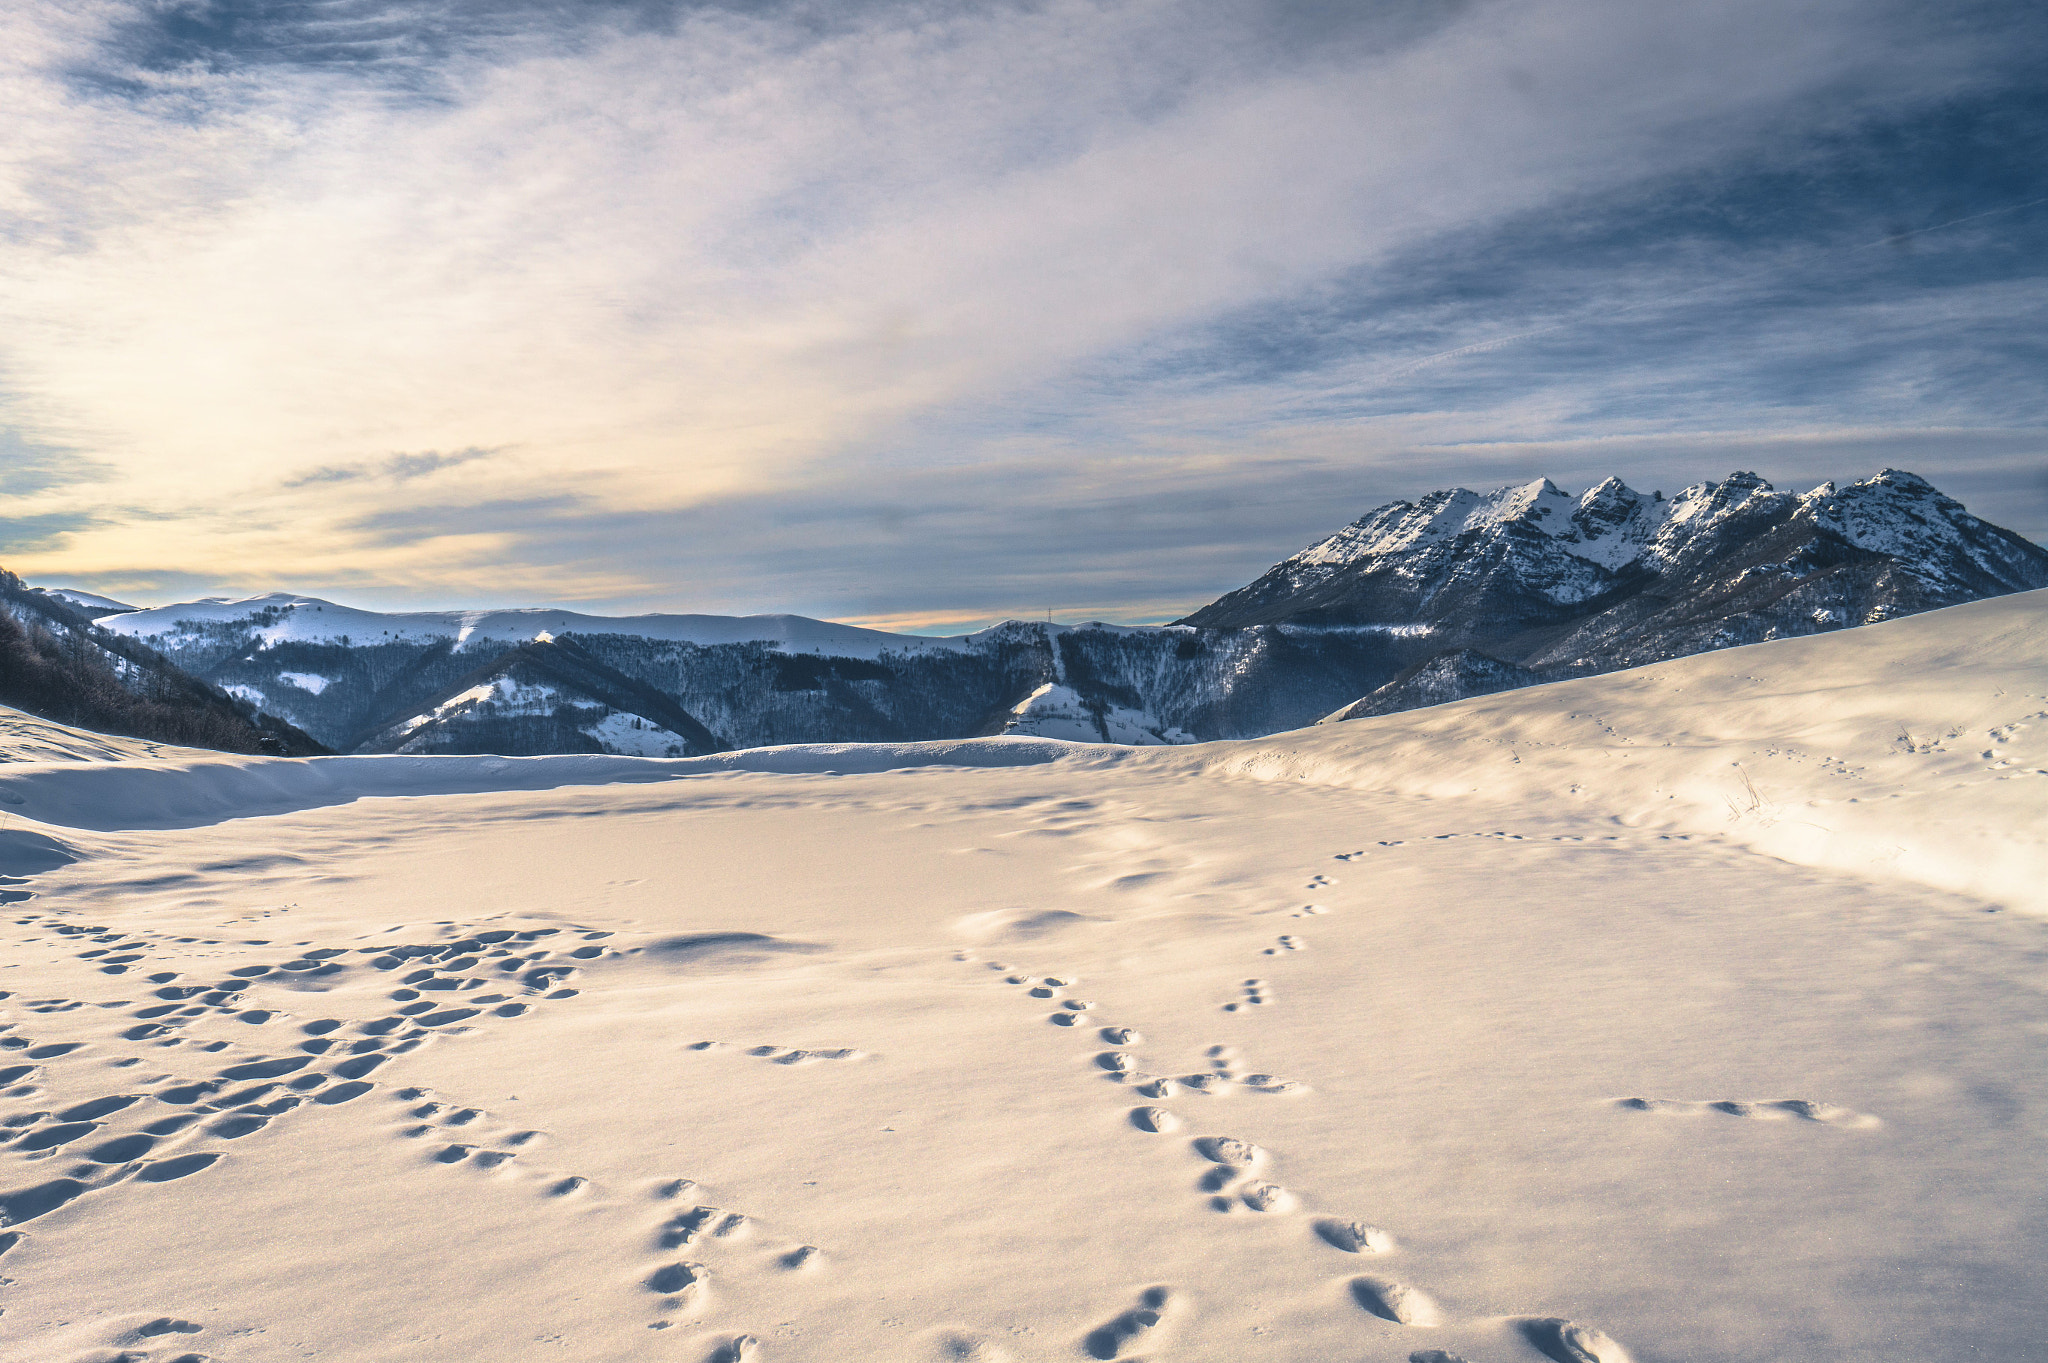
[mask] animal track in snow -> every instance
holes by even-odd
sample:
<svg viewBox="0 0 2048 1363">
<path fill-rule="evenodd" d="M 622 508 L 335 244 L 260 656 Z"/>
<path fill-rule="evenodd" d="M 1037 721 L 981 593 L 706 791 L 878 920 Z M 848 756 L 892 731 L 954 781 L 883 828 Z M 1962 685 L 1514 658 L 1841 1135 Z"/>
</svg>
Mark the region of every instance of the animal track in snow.
<svg viewBox="0 0 2048 1363">
<path fill-rule="evenodd" d="M 722 1239 L 738 1239 L 748 1234 L 752 1223 L 744 1214 L 713 1206 L 699 1205 L 672 1218 L 659 1229 L 658 1241 L 660 1248 L 669 1249 L 692 1244 L 706 1236 Z M 816 1247 L 802 1247 L 814 1251 Z"/>
<path fill-rule="evenodd" d="M 485 1130 L 494 1121 L 484 1109 L 439 1101 L 431 1089 L 411 1087 L 392 1093 L 393 1099 L 407 1105 L 401 1116 L 406 1122 L 399 1134 L 407 1138 L 421 1140 L 455 1138 L 427 1155 L 428 1161 L 446 1165 L 465 1164 L 474 1169 L 491 1170 L 507 1166 L 522 1153 L 536 1147 L 546 1139 L 545 1133 L 530 1129 L 500 1129 L 488 1136 Z"/>
<path fill-rule="evenodd" d="M 1304 1085 L 1266 1073 L 1241 1074 L 1235 1049 L 1222 1043 L 1208 1047 L 1209 1071 L 1175 1077 L 1146 1075 L 1127 1047 L 1143 1044 L 1135 1029 L 1110 1025 L 1098 1028 L 1097 1037 L 1115 1049 L 1095 1053 L 1092 1064 L 1108 1079 L 1130 1085 L 1145 1098 L 1168 1099 L 1184 1092 L 1221 1096 L 1242 1087 L 1273 1094 L 1302 1093 Z M 1285 1213 L 1297 1207 L 1295 1194 L 1260 1174 L 1269 1156 L 1253 1143 L 1227 1135 L 1196 1137 L 1191 1147 L 1210 1167 L 1197 1184 L 1216 1211 L 1250 1216 Z M 1129 1358 L 1164 1320 L 1172 1298 L 1166 1288 L 1147 1288 L 1137 1306 L 1090 1332 L 1083 1340 L 1083 1351 L 1097 1359 Z M 1408 1326 L 1425 1327 L 1439 1324 L 1443 1315 L 1428 1294 L 1402 1281 L 1363 1275 L 1347 1284 L 1355 1302 L 1376 1317 Z M 1327 1216 L 1313 1223 L 1313 1233 L 1328 1246 L 1351 1254 L 1388 1254 L 1395 1249 L 1393 1237 L 1375 1225 Z M 1558 1363 L 1626 1363 L 1626 1356 L 1604 1336 L 1572 1326 L 1579 1354 L 1552 1353 Z M 1180 1116 L 1162 1107 L 1148 1105 L 1126 1110 L 1128 1125 L 1148 1134 L 1169 1134 L 1182 1128 Z M 1073 981 L 1068 977 L 1012 973 L 1005 980 L 1037 997 L 1055 998 Z M 1413 1355 L 1419 1363 L 1464 1363 L 1453 1355 L 1427 1349 Z M 1091 1008 L 1060 1008 L 1055 1015 L 1093 1012 Z M 1541 1330 L 1527 1337 L 1541 1349 L 1546 1336 Z M 1264 990 L 1264 981 L 1250 978 L 1244 987 Z M 1289 936 L 1281 941 L 1298 949 L 1298 940 Z M 806 1250 L 782 1257 L 785 1265 Z M 1585 1352 L 1588 1341 L 1604 1352 Z"/>
<path fill-rule="evenodd" d="M 1403 1283 L 1379 1277 L 1361 1277 L 1351 1280 L 1350 1287 L 1353 1297 L 1361 1307 L 1375 1315 L 1398 1324 L 1420 1327 L 1433 1327 L 1442 1323 L 1442 1315 L 1435 1302 L 1420 1290 Z"/>
<path fill-rule="evenodd" d="M 709 1276 L 707 1268 L 697 1263 L 671 1262 L 655 1269 L 644 1281 L 649 1292 L 671 1299 L 667 1304 L 669 1310 L 697 1309 L 703 1304 Z"/>
<path fill-rule="evenodd" d="M 1069 999 L 1061 1002 L 1059 1010 L 1050 1015 L 1048 1020 L 1055 1025 L 1075 1027 L 1089 1020 L 1083 1015 L 1097 1007 L 1092 1001 Z"/>
<path fill-rule="evenodd" d="M 687 1246 L 695 1253 L 706 1254 L 749 1239 L 755 1226 L 746 1214 L 700 1204 L 668 1219 L 656 1229 L 654 1248 L 667 1253 Z M 698 1315 L 705 1309 L 712 1267 L 700 1261 L 671 1261 L 658 1267 L 643 1281 L 643 1286 L 668 1298 L 662 1305 L 666 1310 Z M 825 1259 L 816 1245 L 801 1244 L 773 1251 L 767 1260 L 729 1259 L 719 1273 L 745 1270 L 750 1262 L 757 1268 L 770 1264 L 782 1272 L 816 1272 Z M 711 1358 L 749 1358 L 757 1342 L 752 1335 L 737 1335 Z M 694 1182 L 683 1178 L 657 1189 L 656 1196 L 666 1200 L 699 1190 Z M 668 1329 L 676 1322 L 671 1320 L 656 1320 L 648 1328 Z"/>
<path fill-rule="evenodd" d="M 1225 1012 L 1238 1012 L 1242 1006 L 1262 1006 L 1270 1001 L 1271 995 L 1267 981 L 1259 977 L 1253 977 L 1243 980 L 1241 987 L 1243 995 L 1240 1001 L 1222 1005 Z"/>
<path fill-rule="evenodd" d="M 1126 1348 L 1141 1339 L 1147 1338 L 1161 1326 L 1174 1303 L 1170 1289 L 1156 1285 L 1142 1291 L 1136 1305 L 1088 1334 L 1082 1345 L 1089 1358 L 1108 1360 L 1123 1356 Z"/>
<path fill-rule="evenodd" d="M 1131 1122 L 1141 1130 L 1161 1134 L 1167 1134 L 1178 1130 L 1181 1124 L 1179 1117 L 1168 1110 L 1152 1106 L 1134 1108 L 1130 1115 Z"/>
<path fill-rule="evenodd" d="M 1351 1220 L 1325 1218 L 1314 1222 L 1315 1233 L 1327 1243 L 1348 1253 L 1387 1253 L 1394 1249 L 1394 1239 L 1379 1227 Z"/>
<path fill-rule="evenodd" d="M 1292 1209 L 1293 1197 L 1277 1184 L 1261 1179 L 1246 1179 L 1250 1172 L 1267 1160 L 1266 1152 L 1254 1144 L 1232 1137 L 1212 1136 L 1197 1138 L 1192 1144 L 1197 1154 L 1212 1165 L 1197 1186 L 1204 1192 L 1213 1193 L 1212 1206 L 1218 1212 L 1235 1212 L 1242 1208 L 1257 1212 L 1277 1212 Z"/>
<path fill-rule="evenodd" d="M 1883 1125 L 1879 1118 L 1837 1106 L 1801 1099 L 1696 1101 L 1632 1097 L 1615 1101 L 1615 1106 L 1626 1111 L 1685 1116 L 1715 1114 L 1767 1121 L 1799 1120 L 1851 1129 L 1871 1129 Z"/>
<path fill-rule="evenodd" d="M 777 1044 L 765 1044 L 753 1045 L 705 1040 L 688 1044 L 687 1049 L 694 1052 L 709 1053 L 730 1050 L 741 1050 L 747 1057 L 762 1059 L 786 1066 L 802 1065 L 822 1061 L 848 1061 L 868 1058 L 868 1053 L 856 1048 L 840 1048 L 821 1050 L 788 1047 Z"/>
<path fill-rule="evenodd" d="M 1518 1329 L 1529 1342 L 1556 1363 L 1630 1363 L 1629 1356 L 1617 1343 L 1603 1333 L 1561 1318 L 1527 1318 L 1517 1322 Z"/>
<path fill-rule="evenodd" d="M 489 930 L 466 940 L 354 949 L 379 971 L 416 967 L 389 996 L 395 1007 L 383 1016 L 314 1018 L 288 1033 L 298 1002 L 326 991 L 336 977 L 363 965 L 348 948 L 299 943 L 282 962 L 233 964 L 204 960 L 207 948 L 267 947 L 272 944 L 120 933 L 52 918 L 24 918 L 16 925 L 50 932 L 52 945 L 90 941 L 80 959 L 142 994 L 104 1002 L 59 998 L 24 1000 L 18 1006 L 38 1015 L 68 1015 L 75 1035 L 94 1007 L 117 1011 L 103 1036 L 43 1043 L 13 1034 L 14 1022 L 0 1022 L 0 1063 L 0 1085 L 0 1097 L 33 1098 L 48 1084 L 72 1093 L 43 1111 L 0 1114 L 0 1166 L 61 1157 L 75 1160 L 60 1178 L 1 1178 L 0 1225 L 22 1225 L 87 1196 L 179 1181 L 220 1164 L 236 1143 L 288 1128 L 298 1114 L 350 1104 L 375 1090 L 380 1067 L 451 1032 L 470 1031 L 529 1010 L 513 993 L 561 998 L 575 993 L 554 988 L 569 967 L 543 963 L 533 942 L 563 929 Z M 515 1154 L 473 1137 L 440 1145 L 439 1160 L 485 1169 L 510 1162 Z M 146 1055 L 161 1063 L 165 1049 L 207 1059 L 208 1077 L 141 1070 Z M 231 1021 L 271 1050 L 253 1050 L 244 1042 L 187 1035 L 195 1023 Z M 457 975 L 496 958 L 502 976 L 526 971 L 519 980 Z M 120 1092 L 77 1093 L 79 1078 L 111 1082 L 119 1070 Z M 496 1143 L 515 1148 L 539 1133 L 514 1133 Z M 476 1130 L 474 1111 L 448 1132 Z M 107 1044 L 144 1053 L 106 1055 Z M 578 947 L 570 956 L 592 960 L 591 948 Z M 265 991 L 261 1007 L 251 1007 L 251 991 Z M 169 1335 L 188 1323 L 164 1318 Z"/>
<path fill-rule="evenodd" d="M 1249 1169 L 1261 1163 L 1266 1157 L 1265 1152 L 1258 1146 L 1235 1138 L 1218 1136 L 1198 1138 L 1193 1144 L 1202 1157 L 1213 1163 L 1235 1169 Z"/>
<path fill-rule="evenodd" d="M 1279 1185 L 1264 1181 L 1257 1181 L 1244 1186 L 1238 1193 L 1244 1205 L 1252 1211 L 1264 1213 L 1290 1210 L 1295 1205 L 1292 1195 Z"/>
</svg>

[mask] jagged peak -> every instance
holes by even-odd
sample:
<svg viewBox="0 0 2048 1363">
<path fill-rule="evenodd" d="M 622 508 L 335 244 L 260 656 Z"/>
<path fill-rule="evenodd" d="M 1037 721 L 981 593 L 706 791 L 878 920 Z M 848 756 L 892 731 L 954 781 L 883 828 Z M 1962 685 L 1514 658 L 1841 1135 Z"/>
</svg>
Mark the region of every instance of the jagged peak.
<svg viewBox="0 0 2048 1363">
<path fill-rule="evenodd" d="M 1903 545 L 1928 533 L 1905 528 L 1924 518 L 1953 528 L 1944 534 L 1958 535 L 1977 522 L 1919 475 L 1893 468 L 1839 489 L 1831 482 L 1804 493 L 1781 491 L 1754 470 L 1737 469 L 1721 479 L 1695 482 L 1667 501 L 1638 492 L 1611 475 L 1575 498 L 1547 477 L 1482 492 L 1460 487 L 1439 489 L 1417 499 L 1388 503 L 1286 561 L 1276 570 L 1285 590 L 1297 590 L 1335 571 L 1365 569 L 1477 539 L 1509 538 L 1504 559 L 1555 600 L 1580 599 L 1602 589 L 1609 575 L 1639 565 L 1661 571 L 1677 563 L 1695 543 L 1731 519 L 1792 512 L 1819 520 L 1835 533 L 1869 548 Z M 1542 547 L 1545 539 L 1569 559 Z"/>
<path fill-rule="evenodd" d="M 1640 500 L 1641 494 L 1632 489 L 1619 476 L 1611 475 L 1587 490 L 1579 500 L 1582 506 L 1604 502 L 1630 500 Z"/>
</svg>

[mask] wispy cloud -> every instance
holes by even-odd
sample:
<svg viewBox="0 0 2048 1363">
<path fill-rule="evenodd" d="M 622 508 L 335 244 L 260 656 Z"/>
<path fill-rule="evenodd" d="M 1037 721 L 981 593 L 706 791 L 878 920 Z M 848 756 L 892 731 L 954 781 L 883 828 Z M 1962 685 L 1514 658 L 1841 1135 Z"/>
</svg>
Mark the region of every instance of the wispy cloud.
<svg viewBox="0 0 2048 1363">
<path fill-rule="evenodd" d="M 25 566 L 114 584 L 166 570 L 227 584 L 504 600 L 518 592 L 602 603 L 912 616 L 1070 605 L 1118 617 L 1160 613 L 1383 498 L 1582 448 L 1659 479 L 1681 451 L 1702 477 L 1749 436 L 1781 453 L 1842 436 L 1870 456 L 1922 431 L 1929 451 L 2033 485 L 2020 445 L 2048 426 L 2040 385 L 2048 205 L 2036 203 L 2048 108 L 2026 73 L 2047 49 L 2035 11 L 2015 0 L 1946 11 L 1868 0 L 1702 5 L 1555 0 L 1377 7 L 1121 0 L 966 5 L 400 3 L 167 5 L 91 0 L 0 15 L 0 111 L 12 129 L 0 184 L 0 416 L 44 446 L 90 452 L 100 481 L 46 479 L 24 513 L 88 516 Z M 835 553 L 832 590 L 781 567 Z"/>
<path fill-rule="evenodd" d="M 100 523 L 100 518 L 86 512 L 51 512 L 24 516 L 0 516 L 0 553 L 15 556 L 60 546 L 71 536 Z"/>
<path fill-rule="evenodd" d="M 16 430 L 0 424 L 0 500 L 17 501 L 102 480 L 114 471 L 110 465 L 78 450 L 33 439 Z"/>
<path fill-rule="evenodd" d="M 319 467 L 285 479 L 283 485 L 289 489 L 318 485 L 376 481 L 396 484 L 410 482 L 444 470 L 491 457 L 499 451 L 489 449 L 471 448 L 443 454 L 435 451 L 395 454 L 380 460 Z"/>
</svg>

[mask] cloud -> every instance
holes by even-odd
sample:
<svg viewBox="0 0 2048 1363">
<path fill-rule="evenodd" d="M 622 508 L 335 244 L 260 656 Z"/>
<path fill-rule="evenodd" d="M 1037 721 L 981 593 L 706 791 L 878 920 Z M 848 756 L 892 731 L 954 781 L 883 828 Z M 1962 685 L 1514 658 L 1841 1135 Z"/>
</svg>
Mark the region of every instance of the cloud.
<svg viewBox="0 0 2048 1363">
<path fill-rule="evenodd" d="M 88 513 L 74 512 L 53 512 L 22 516 L 0 516 L 0 554 L 17 561 L 20 554 L 60 546 L 65 539 L 100 523 L 100 518 Z"/>
<path fill-rule="evenodd" d="M 18 430 L 0 426 L 0 499 L 26 498 L 104 479 L 112 472 L 111 466 L 78 450 L 39 441 Z"/>
<path fill-rule="evenodd" d="M 1684 449 L 1694 433 L 1743 430 L 1790 449 L 1807 432 L 2013 432 L 2048 427 L 2038 383 L 2046 208 L 2011 209 L 2036 173 L 2048 115 L 2026 76 L 2041 24 L 2016 2 L 1946 12 L 1869 0 L 1692 4 L 1574 0 L 1375 6 L 1056 0 L 1027 5 L 343 4 L 87 2 L 0 15 L 0 100 L 15 136 L 0 201 L 0 416 L 49 446 L 91 451 L 106 486 L 46 486 L 43 512 L 100 516 L 43 560 L 69 577 L 176 570 L 228 583 L 444 595 L 538 591 L 583 600 L 933 613 L 1078 602 L 1110 614 L 1151 614 L 1254 556 L 1271 562 L 1341 497 L 1409 495 L 1542 448 Z M 825 547 L 855 585 L 827 592 L 784 569 Z M 1962 459 L 1976 436 L 1938 437 Z"/>
<path fill-rule="evenodd" d="M 448 469 L 491 457 L 500 451 L 473 447 L 448 453 L 433 451 L 394 454 L 382 460 L 319 467 L 286 479 L 282 485 L 288 488 L 367 481 L 405 483 Z"/>
</svg>

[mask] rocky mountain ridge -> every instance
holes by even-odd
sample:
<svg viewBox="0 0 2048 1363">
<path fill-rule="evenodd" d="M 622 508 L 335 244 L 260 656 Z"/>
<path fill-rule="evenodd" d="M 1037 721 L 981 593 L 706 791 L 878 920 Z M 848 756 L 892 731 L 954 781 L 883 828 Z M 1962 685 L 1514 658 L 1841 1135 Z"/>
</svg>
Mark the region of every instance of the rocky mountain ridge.
<svg viewBox="0 0 2048 1363">
<path fill-rule="evenodd" d="M 1546 479 L 1485 494 L 1456 488 L 1377 509 L 1176 624 L 1154 628 L 1013 621 L 957 638 L 906 636 L 790 616 L 605 618 L 553 610 L 381 614 L 283 594 L 107 615 L 101 622 L 340 751 L 505 752 L 613 751 L 658 756 L 797 742 L 914 740 L 1005 733 L 1136 744 L 1253 737 L 1332 718 L 1397 710 L 1759 640 L 1809 634 L 2048 584 L 2048 550 L 1979 519 L 1914 475 L 1890 470 L 1845 488 L 1782 493 L 1752 473 L 1694 485 L 1667 499 L 1609 480 L 1575 498 Z"/>
</svg>

